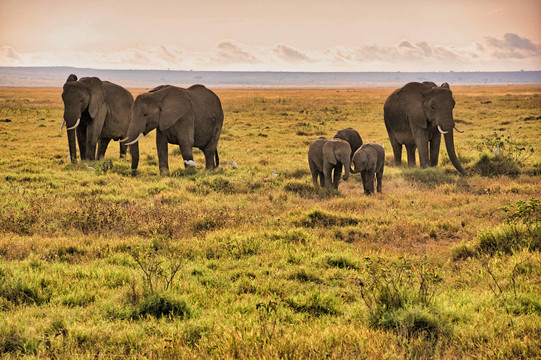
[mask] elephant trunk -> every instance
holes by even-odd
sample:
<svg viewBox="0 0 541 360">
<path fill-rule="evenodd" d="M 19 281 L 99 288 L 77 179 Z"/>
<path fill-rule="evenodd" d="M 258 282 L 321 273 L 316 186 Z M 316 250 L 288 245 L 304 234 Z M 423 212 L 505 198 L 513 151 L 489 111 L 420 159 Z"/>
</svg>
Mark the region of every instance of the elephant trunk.
<svg viewBox="0 0 541 360">
<path fill-rule="evenodd" d="M 454 141 L 453 132 L 451 131 L 445 134 L 444 135 L 444 136 L 446 147 L 447 152 L 450 159 L 455 168 L 463 175 L 465 175 L 465 172 L 458 160 L 458 158 L 455 151 L 454 145 Z"/>
<path fill-rule="evenodd" d="M 77 157 L 76 152 L 76 133 L 75 135 L 76 130 L 72 129 L 67 131 L 70 156 L 70 158 L 72 163 L 76 163 L 77 159 L 75 158 Z"/>
<path fill-rule="evenodd" d="M 347 161 L 342 165 L 344 165 L 344 169 L 345 173 L 343 177 L 343 180 L 348 180 L 350 173 L 350 169 L 351 163 L 350 156 L 348 156 L 345 161 Z"/>
</svg>

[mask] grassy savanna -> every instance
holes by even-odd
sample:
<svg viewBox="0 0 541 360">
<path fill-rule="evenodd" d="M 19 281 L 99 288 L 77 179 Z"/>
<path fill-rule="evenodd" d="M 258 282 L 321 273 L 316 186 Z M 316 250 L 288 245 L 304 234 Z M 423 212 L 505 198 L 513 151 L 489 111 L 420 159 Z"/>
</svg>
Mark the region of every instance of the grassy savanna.
<svg viewBox="0 0 541 360">
<path fill-rule="evenodd" d="M 169 145 L 171 177 L 159 177 L 154 131 L 141 140 L 140 168 L 133 177 L 127 160 L 119 160 L 118 142 L 110 143 L 105 161 L 70 164 L 65 130 L 59 133 L 63 112 L 60 89 L 0 88 L 0 357 L 81 358 L 536 358 L 541 352 L 540 216 L 541 168 L 541 86 L 454 87 L 456 123 L 465 133 L 455 135 L 456 150 L 468 176 L 460 176 L 450 163 L 442 145 L 439 168 L 424 170 L 392 167 L 392 153 L 383 122 L 383 102 L 394 89 L 215 90 L 221 99 L 226 118 L 219 146 L 222 170 L 185 170 L 177 147 Z M 359 175 L 353 175 L 334 192 L 313 189 L 306 159 L 309 142 L 320 136 L 332 137 L 335 131 L 350 126 L 358 130 L 365 142 L 374 141 L 384 144 L 387 154 L 382 193 L 365 197 Z M 202 152 L 194 150 L 196 162 L 204 164 Z M 500 156 L 492 153 L 499 142 Z M 232 160 L 238 164 L 237 170 L 227 163 Z"/>
</svg>

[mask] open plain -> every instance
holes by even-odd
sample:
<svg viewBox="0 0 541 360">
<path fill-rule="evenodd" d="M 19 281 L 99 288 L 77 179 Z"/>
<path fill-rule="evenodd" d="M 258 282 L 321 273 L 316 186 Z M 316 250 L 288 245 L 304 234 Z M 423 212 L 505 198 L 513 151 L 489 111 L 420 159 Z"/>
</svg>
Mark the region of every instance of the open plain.
<svg viewBox="0 0 541 360">
<path fill-rule="evenodd" d="M 449 161 L 443 145 L 438 168 L 418 169 L 392 166 L 392 152 L 383 121 L 383 102 L 394 89 L 213 89 L 221 99 L 226 118 L 218 147 L 222 168 L 212 172 L 184 169 L 178 147 L 169 146 L 171 176 L 159 177 L 154 131 L 140 140 L 140 169 L 133 175 L 126 160 L 119 158 L 118 142 L 111 142 L 104 161 L 71 164 L 65 130 L 60 132 L 63 109 L 60 88 L 0 88 L 0 358 L 251 358 L 333 359 L 356 358 L 530 359 L 541 355 L 541 207 L 541 86 L 455 86 L 451 85 L 456 103 L 454 117 L 463 134 L 455 133 L 456 151 L 468 176 L 459 175 Z M 338 192 L 313 188 L 307 162 L 308 144 L 319 136 L 332 137 L 337 130 L 348 127 L 358 130 L 364 141 L 382 143 L 387 151 L 382 193 L 366 197 L 359 174 L 341 182 Z M 204 165 L 203 153 L 194 149 L 194 160 Z M 134 97 L 145 90 L 134 89 Z"/>
</svg>

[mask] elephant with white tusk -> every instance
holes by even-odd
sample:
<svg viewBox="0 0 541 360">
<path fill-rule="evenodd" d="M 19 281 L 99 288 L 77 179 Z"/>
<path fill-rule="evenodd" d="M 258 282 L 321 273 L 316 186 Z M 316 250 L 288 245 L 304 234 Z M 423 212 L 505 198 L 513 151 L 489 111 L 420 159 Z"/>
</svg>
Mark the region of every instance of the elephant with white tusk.
<svg viewBox="0 0 541 360">
<path fill-rule="evenodd" d="M 71 74 L 64 85 L 62 95 L 64 106 L 64 116 L 61 131 L 66 124 L 71 162 L 76 163 L 76 135 L 80 152 L 81 160 L 88 160 L 103 159 L 110 140 L 119 140 L 125 137 L 130 123 L 130 113 L 133 102 L 133 96 L 125 88 L 107 81 L 102 81 L 96 77 L 87 77 L 78 79 L 76 75 Z M 138 144 L 129 147 L 132 158 L 132 169 L 137 168 L 139 156 Z M 127 145 L 120 143 L 120 156 L 124 157 L 127 151 Z"/>
<path fill-rule="evenodd" d="M 159 170 L 161 175 L 169 175 L 168 156 L 168 143 L 180 145 L 181 153 L 186 167 L 194 167 L 198 165 L 193 161 L 192 147 L 197 147 L 204 152 L 206 163 L 206 169 L 212 170 L 219 166 L 219 160 L 217 147 L 223 123 L 224 116 L 220 100 L 216 94 L 202 85 L 194 85 L 187 89 L 177 87 L 169 85 L 163 85 L 140 95 L 135 99 L 131 112 L 131 121 L 126 138 L 122 140 L 128 145 L 137 143 L 142 137 L 156 128 L 156 143 L 159 161 Z"/>
<path fill-rule="evenodd" d="M 437 166 L 438 162 L 441 140 L 441 134 L 443 134 L 449 159 L 454 166 L 461 174 L 465 174 L 456 154 L 454 144 L 453 129 L 459 132 L 463 132 L 456 128 L 453 116 L 453 110 L 455 103 L 448 83 L 444 83 L 439 87 L 430 82 L 419 83 L 412 82 L 395 91 L 389 96 L 384 105 L 384 121 L 393 150 L 396 166 L 401 164 L 402 148 L 404 144 L 407 151 L 408 165 L 411 167 L 415 166 L 415 153 L 418 148 L 421 168 L 429 166 Z"/>
<path fill-rule="evenodd" d="M 350 145 L 346 141 L 339 139 L 331 139 L 319 138 L 311 143 L 308 152 L 308 160 L 314 186 L 318 187 L 318 179 L 319 177 L 321 187 L 338 189 L 343 166 L 345 173 L 342 179 L 348 180 L 351 161 L 351 150 Z"/>
<path fill-rule="evenodd" d="M 369 143 L 363 145 L 357 150 L 353 156 L 352 163 L 354 167 L 351 171 L 351 173 L 361 173 L 365 194 L 369 195 L 374 193 L 374 177 L 377 181 L 377 191 L 382 192 L 382 179 L 384 168 L 385 155 L 384 148 L 380 145 L 376 143 Z"/>
</svg>

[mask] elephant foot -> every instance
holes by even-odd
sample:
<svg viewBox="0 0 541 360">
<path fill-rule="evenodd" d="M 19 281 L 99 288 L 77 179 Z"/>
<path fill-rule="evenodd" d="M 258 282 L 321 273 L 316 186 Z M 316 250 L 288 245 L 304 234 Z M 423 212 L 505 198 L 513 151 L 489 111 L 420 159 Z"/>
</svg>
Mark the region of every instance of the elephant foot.
<svg viewBox="0 0 541 360">
<path fill-rule="evenodd" d="M 169 176 L 170 172 L 168 168 L 161 168 L 160 171 L 160 176 Z"/>
</svg>

